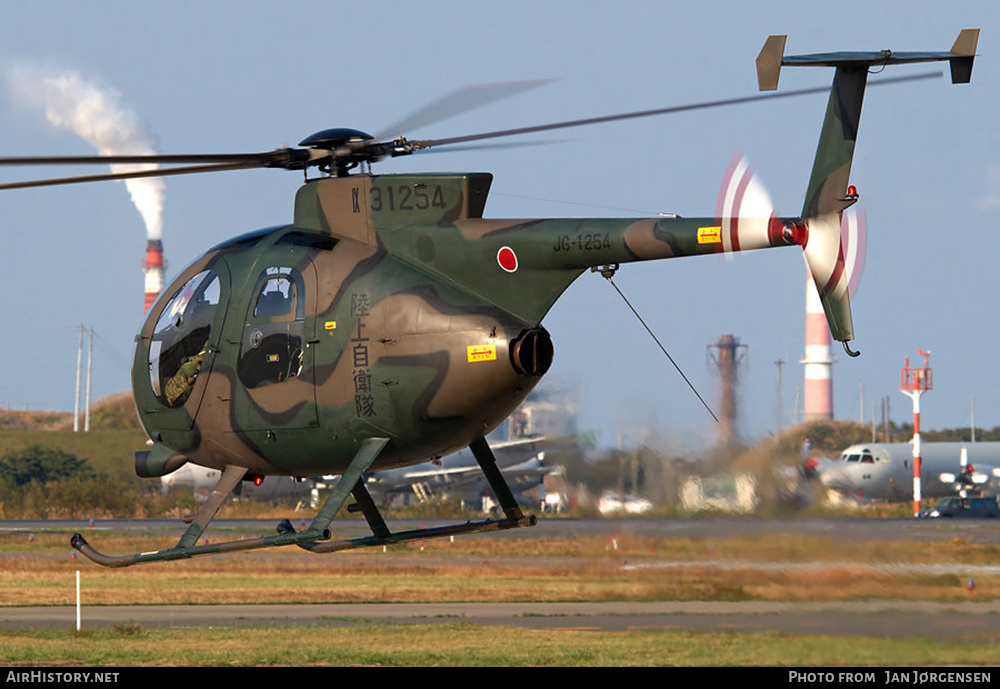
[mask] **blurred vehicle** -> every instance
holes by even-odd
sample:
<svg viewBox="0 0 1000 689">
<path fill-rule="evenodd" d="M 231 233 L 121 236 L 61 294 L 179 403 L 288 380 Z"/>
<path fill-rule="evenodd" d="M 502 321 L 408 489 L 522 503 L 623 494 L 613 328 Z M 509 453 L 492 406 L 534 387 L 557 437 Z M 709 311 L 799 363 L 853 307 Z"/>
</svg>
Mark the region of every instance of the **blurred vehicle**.
<svg viewBox="0 0 1000 689">
<path fill-rule="evenodd" d="M 623 496 L 615 492 L 608 492 L 604 493 L 600 499 L 598 507 L 600 513 L 605 516 L 642 514 L 651 510 L 654 506 L 649 500 L 635 496 Z"/>
<path fill-rule="evenodd" d="M 968 498 L 950 497 L 941 500 L 935 508 L 928 510 L 921 510 L 918 516 L 929 518 L 1000 518 L 1000 507 L 994 497 L 972 497 Z"/>
</svg>

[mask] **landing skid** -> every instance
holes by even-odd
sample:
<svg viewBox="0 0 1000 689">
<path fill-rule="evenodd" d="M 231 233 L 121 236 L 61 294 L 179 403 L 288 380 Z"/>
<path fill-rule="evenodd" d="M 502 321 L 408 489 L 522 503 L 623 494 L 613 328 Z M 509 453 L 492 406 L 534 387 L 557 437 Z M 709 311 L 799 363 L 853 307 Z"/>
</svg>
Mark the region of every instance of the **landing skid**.
<svg viewBox="0 0 1000 689">
<path fill-rule="evenodd" d="M 393 544 L 417 539 L 436 538 L 467 533 L 501 530 L 536 525 L 536 517 L 523 514 L 497 467 L 493 454 L 484 438 L 477 438 L 470 446 L 504 512 L 504 518 L 475 521 L 441 527 L 416 529 L 394 533 L 390 531 L 363 483 L 363 475 L 389 442 L 387 438 L 373 438 L 365 441 L 309 526 L 297 533 L 289 520 L 284 520 L 277 525 L 277 534 L 225 542 L 197 545 L 198 541 L 226 498 L 248 471 L 244 467 L 228 466 L 206 502 L 194 516 L 176 546 L 164 550 L 126 555 L 107 555 L 96 550 L 77 532 L 71 538 L 71 547 L 98 564 L 113 568 L 124 567 L 147 562 L 178 560 L 204 555 L 245 551 L 273 547 L 295 545 L 315 553 L 333 552 L 355 548 Z M 329 525 L 350 494 L 354 495 L 357 504 L 350 506 L 362 511 L 373 533 L 370 537 L 331 541 Z"/>
<path fill-rule="evenodd" d="M 410 530 L 393 533 L 389 531 L 376 505 L 362 481 L 358 481 L 351 491 L 357 504 L 350 506 L 362 511 L 372 531 L 373 536 L 333 541 L 309 541 L 296 543 L 299 547 L 315 553 L 327 553 L 363 547 L 386 545 L 427 538 L 436 538 L 478 532 L 496 531 L 536 525 L 536 516 L 523 514 L 498 468 L 493 454 L 484 438 L 478 438 L 470 446 L 504 512 L 504 518 L 489 519 L 439 527 Z M 287 519 L 278 525 L 279 533 L 294 533 L 294 527 Z"/>
</svg>

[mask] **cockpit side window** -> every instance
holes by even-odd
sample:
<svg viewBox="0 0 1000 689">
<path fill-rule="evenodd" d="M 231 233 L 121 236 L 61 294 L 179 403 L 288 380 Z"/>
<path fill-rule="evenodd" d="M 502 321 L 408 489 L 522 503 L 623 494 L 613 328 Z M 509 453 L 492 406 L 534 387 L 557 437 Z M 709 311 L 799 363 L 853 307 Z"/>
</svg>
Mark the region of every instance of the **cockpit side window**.
<svg viewBox="0 0 1000 689">
<path fill-rule="evenodd" d="M 286 321 L 294 319 L 297 311 L 298 293 L 297 284 L 288 276 L 283 275 L 267 278 L 260 288 L 257 299 L 253 309 L 253 318 L 274 321 Z"/>
<path fill-rule="evenodd" d="M 219 304 L 220 294 L 220 282 L 218 276 L 210 269 L 196 275 L 175 293 L 161 313 L 156 324 L 149 347 L 149 373 L 152 390 L 161 402 L 172 407 L 181 407 L 188 398 L 200 371 L 213 320 Z"/>
<path fill-rule="evenodd" d="M 304 285 L 301 274 L 292 267 L 268 267 L 259 277 L 254 299 L 251 303 L 244 329 L 237 372 L 244 386 L 251 389 L 266 385 L 284 382 L 298 377 L 302 367 L 305 310 Z"/>
</svg>

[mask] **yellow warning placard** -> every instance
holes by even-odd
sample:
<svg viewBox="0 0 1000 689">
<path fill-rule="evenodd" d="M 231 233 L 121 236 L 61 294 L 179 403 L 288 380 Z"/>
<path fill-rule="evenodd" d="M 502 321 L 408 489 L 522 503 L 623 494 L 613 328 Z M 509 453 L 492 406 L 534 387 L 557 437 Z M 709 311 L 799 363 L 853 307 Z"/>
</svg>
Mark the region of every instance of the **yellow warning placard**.
<svg viewBox="0 0 1000 689">
<path fill-rule="evenodd" d="M 717 226 L 713 227 L 699 227 L 697 233 L 697 239 L 699 244 L 712 244 L 721 243 L 721 227 Z"/>
<path fill-rule="evenodd" d="M 497 357 L 496 346 L 492 344 L 484 345 L 471 345 L 467 347 L 468 362 L 479 362 L 495 360 Z"/>
<path fill-rule="evenodd" d="M 337 326 L 336 321 L 326 321 L 324 325 L 325 329 L 329 331 L 330 330 L 335 330 Z"/>
</svg>

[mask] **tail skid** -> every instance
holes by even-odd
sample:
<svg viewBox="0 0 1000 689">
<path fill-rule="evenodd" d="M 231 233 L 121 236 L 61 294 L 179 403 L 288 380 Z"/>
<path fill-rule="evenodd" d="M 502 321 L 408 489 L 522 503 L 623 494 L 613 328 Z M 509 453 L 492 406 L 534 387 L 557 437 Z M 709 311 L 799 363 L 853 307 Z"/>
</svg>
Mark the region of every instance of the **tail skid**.
<svg viewBox="0 0 1000 689">
<path fill-rule="evenodd" d="M 836 70 L 802 213 L 808 224 L 808 237 L 805 247 L 805 254 L 825 311 L 833 338 L 841 342 L 849 355 L 856 356 L 847 343 L 854 338 L 844 248 L 840 241 L 840 216 L 845 209 L 857 201 L 857 193 L 848 186 L 867 79 L 870 70 L 891 65 L 943 61 L 950 61 L 953 84 L 970 82 L 979 33 L 978 29 L 962 30 L 950 52 L 842 52 L 792 56 L 784 56 L 785 36 L 769 36 L 757 59 L 758 81 L 760 90 L 776 90 L 782 66 L 834 66 Z"/>
</svg>

